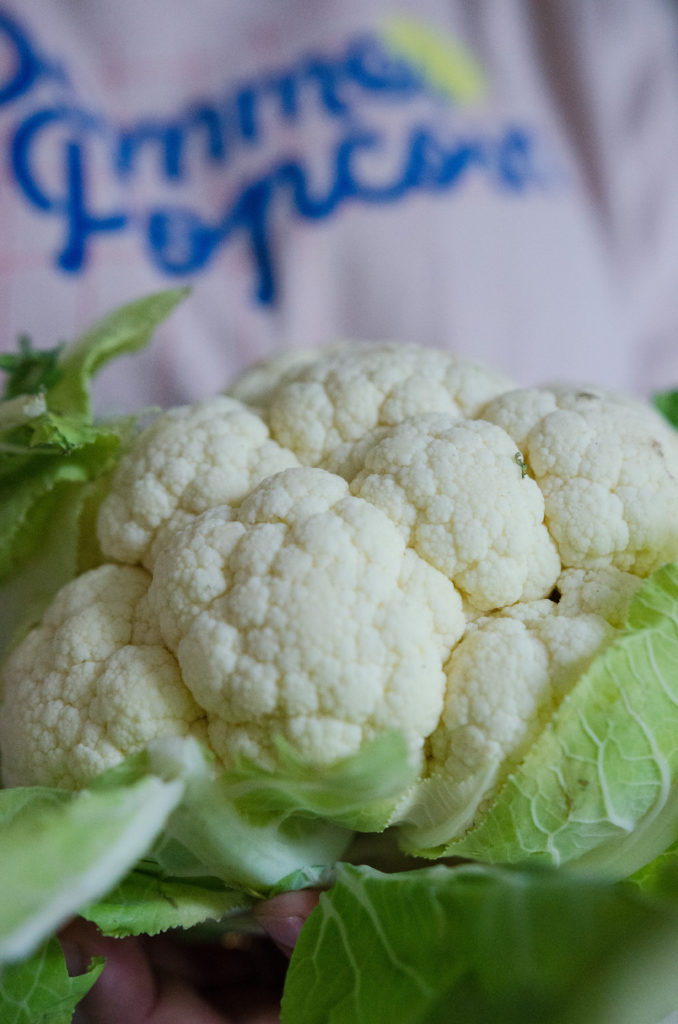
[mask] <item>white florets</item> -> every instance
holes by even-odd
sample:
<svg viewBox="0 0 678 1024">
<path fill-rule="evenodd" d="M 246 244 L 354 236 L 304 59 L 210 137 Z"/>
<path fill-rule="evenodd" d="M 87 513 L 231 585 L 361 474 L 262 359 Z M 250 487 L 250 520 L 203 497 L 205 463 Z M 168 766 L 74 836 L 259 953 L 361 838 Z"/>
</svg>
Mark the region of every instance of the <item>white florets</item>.
<svg viewBox="0 0 678 1024">
<path fill-rule="evenodd" d="M 165 549 L 158 558 L 149 597 L 167 644 L 176 653 L 186 685 L 210 717 L 210 740 L 219 757 L 225 762 L 241 751 L 263 762 L 270 759 L 276 734 L 299 745 L 310 759 L 323 763 L 356 751 L 365 740 L 393 727 L 404 731 L 415 754 L 437 721 L 443 699 L 443 663 L 465 627 L 460 598 L 449 580 L 413 555 L 389 519 L 368 503 L 350 495 L 344 480 L 319 469 L 292 469 L 264 481 L 243 503 L 234 522 L 213 509 L 181 533 L 177 546 Z M 206 577 L 197 572 L 195 566 L 210 567 Z"/>
<path fill-rule="evenodd" d="M 152 567 L 157 551 L 174 531 L 207 509 L 221 504 L 237 506 L 259 481 L 280 470 L 298 464 L 296 457 L 272 440 L 262 419 L 234 398 L 217 396 L 192 406 L 179 407 L 162 413 L 141 436 L 134 447 L 120 462 L 110 492 L 100 508 L 98 524 L 99 538 L 104 555 L 119 561 Z"/>
<path fill-rule="evenodd" d="M 85 785 L 94 775 L 119 763 L 123 757 L 162 735 L 204 736 L 204 715 L 184 685 L 177 661 L 163 643 L 156 625 L 149 619 L 145 600 L 151 578 L 143 569 L 125 566 L 104 565 L 71 581 L 59 594 L 42 621 L 9 658 L 3 669 L 5 697 L 0 724 L 0 744 L 3 755 L 3 777 L 5 785 L 47 785 L 77 788 Z"/>
<path fill-rule="evenodd" d="M 421 777 L 400 808 L 407 821 L 425 820 L 434 806 L 446 835 L 466 828 L 520 761 L 588 665 L 624 628 L 633 594 L 644 576 L 678 556 L 678 446 L 674 434 L 646 405 L 608 392 L 570 388 L 514 389 L 510 381 L 442 351 L 395 344 L 343 346 L 307 358 L 287 357 L 241 378 L 234 393 L 160 414 L 121 460 L 99 514 L 99 540 L 108 563 L 64 587 L 42 621 L 17 648 L 4 667 L 4 706 L 0 732 L 5 783 L 83 786 L 90 777 L 162 735 L 203 736 L 221 765 L 232 765 L 241 753 L 268 767 L 275 763 L 277 737 L 288 741 L 311 764 L 323 765 L 359 750 L 368 740 L 395 729 L 403 734 Z"/>
</svg>

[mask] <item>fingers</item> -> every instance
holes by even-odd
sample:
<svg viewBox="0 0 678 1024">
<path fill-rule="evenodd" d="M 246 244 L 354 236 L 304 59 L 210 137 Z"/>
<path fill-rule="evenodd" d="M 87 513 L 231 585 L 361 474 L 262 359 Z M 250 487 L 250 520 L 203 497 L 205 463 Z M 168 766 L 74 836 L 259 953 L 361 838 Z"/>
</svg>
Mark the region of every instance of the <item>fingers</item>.
<svg viewBox="0 0 678 1024">
<path fill-rule="evenodd" d="M 63 930 L 60 936 L 71 974 L 83 972 L 93 955 L 106 957 L 106 966 L 94 986 L 78 1007 L 73 1024 L 184 1024 L 278 1024 L 283 975 L 283 959 L 270 942 L 265 948 L 229 950 L 216 945 L 204 947 L 175 942 L 168 936 L 117 939 L 105 938 L 88 922 L 76 919 Z"/>
<path fill-rule="evenodd" d="M 246 937 L 231 950 L 218 945 L 200 946 L 179 942 L 169 936 L 114 939 L 103 936 L 92 923 L 77 918 L 61 931 L 60 936 L 70 974 L 84 973 L 92 957 L 103 956 L 106 965 L 99 978 L 76 1012 L 74 1024 L 184 1024 L 274 1024 L 279 1021 L 279 1003 L 284 974 L 283 959 L 271 943 Z M 259 905 L 255 912 L 258 922 L 287 958 L 291 955 L 302 927 L 319 900 L 319 893 L 305 890 L 280 895 Z"/>
<path fill-rule="evenodd" d="M 317 906 L 320 894 L 312 890 L 301 890 L 295 892 L 283 893 L 259 905 L 255 910 L 255 917 L 278 947 L 289 957 L 292 953 L 302 927 L 312 910 Z"/>
<path fill-rule="evenodd" d="M 70 974 L 83 973 L 92 957 L 102 956 L 106 959 L 106 966 L 90 993 L 86 998 L 87 1012 L 93 1015 L 82 1018 L 89 1023 L 90 1019 L 98 1024 L 114 1024 L 115 1019 L 133 1024 L 148 1021 L 157 999 L 156 985 L 148 961 L 141 948 L 140 941 L 133 937 L 122 941 L 102 936 L 94 925 L 82 919 L 75 919 L 61 932 L 60 939 Z"/>
</svg>

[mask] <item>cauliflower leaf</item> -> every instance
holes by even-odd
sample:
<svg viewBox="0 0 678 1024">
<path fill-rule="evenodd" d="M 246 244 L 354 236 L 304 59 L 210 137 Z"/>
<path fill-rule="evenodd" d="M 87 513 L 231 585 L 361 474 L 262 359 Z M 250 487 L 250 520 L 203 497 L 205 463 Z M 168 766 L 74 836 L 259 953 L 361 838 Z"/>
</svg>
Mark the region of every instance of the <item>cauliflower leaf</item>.
<svg viewBox="0 0 678 1024">
<path fill-rule="evenodd" d="M 678 691 L 674 669 L 678 655 L 678 564 L 670 564 L 659 570 L 638 589 L 632 601 L 626 629 L 591 664 L 564 699 L 503 785 L 478 815 L 474 824 L 461 836 L 440 843 L 440 830 L 445 828 L 439 807 L 422 805 L 418 822 L 403 827 L 403 842 L 408 850 L 427 856 L 460 856 L 501 863 L 537 862 L 557 865 L 572 862 L 584 870 L 594 870 L 614 878 L 624 878 L 661 853 L 678 835 Z M 427 844 L 433 835 L 435 846 Z"/>
<path fill-rule="evenodd" d="M 0 963 L 18 961 L 33 953 L 43 941 L 85 904 L 108 891 L 150 847 L 184 791 L 181 783 L 148 776 L 131 785 L 64 795 L 57 793 L 52 796 L 39 787 L 33 794 L 14 790 L 0 790 L 2 825 L 0 832 L 0 860 L 3 866 L 3 911 L 0 917 Z"/>
<path fill-rule="evenodd" d="M 338 1024 L 390 1024 L 394 1019 L 405 1024 L 464 1024 L 489 1020 L 496 1024 L 524 1024 L 526 1019 L 553 1024 L 658 1024 L 677 1004 L 678 904 L 646 900 L 637 892 L 593 878 L 582 879 L 563 871 L 512 869 L 476 864 L 450 868 L 443 865 L 389 875 L 365 866 L 341 865 L 333 888 L 323 895 L 302 932 L 290 965 L 282 1003 L 282 1024 L 313 1024 L 320 1020 Z"/>
<path fill-rule="evenodd" d="M 0 408 L 0 525 L 0 654 L 37 619 L 61 585 L 90 565 L 95 553 L 90 539 L 92 510 L 101 498 L 99 483 L 114 466 L 131 437 L 134 421 L 131 417 L 100 423 L 93 418 L 90 391 L 91 380 L 107 361 L 123 353 L 135 351 L 147 343 L 152 332 L 186 293 L 186 289 L 175 289 L 142 298 L 110 313 L 72 343 L 39 353 L 25 340 L 18 356 L 5 356 L 0 366 L 6 376 Z"/>
<path fill-rule="evenodd" d="M 32 955 L 22 962 L 5 965 L 0 976 L 0 1015 L 5 1024 L 70 1024 L 76 1006 L 94 984 L 104 966 L 103 958 L 93 958 L 84 973 L 73 977 L 69 975 L 63 954 L 58 940 L 52 937 L 39 947 Z"/>
</svg>

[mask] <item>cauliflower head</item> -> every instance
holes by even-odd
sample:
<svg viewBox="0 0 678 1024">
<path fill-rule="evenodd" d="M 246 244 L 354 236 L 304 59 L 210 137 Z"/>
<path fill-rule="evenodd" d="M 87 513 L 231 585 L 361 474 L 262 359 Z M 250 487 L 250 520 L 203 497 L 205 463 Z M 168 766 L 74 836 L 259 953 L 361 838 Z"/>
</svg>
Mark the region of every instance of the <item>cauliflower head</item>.
<svg viewBox="0 0 678 1024">
<path fill-rule="evenodd" d="M 511 381 L 443 351 L 393 344 L 344 346 L 259 367 L 229 394 L 162 413 L 140 434 L 119 464 L 97 517 L 104 564 L 70 583 L 5 664 L 0 744 L 5 782 L 83 786 L 92 775 L 161 736 L 199 735 L 226 768 L 245 755 L 264 767 L 275 767 L 278 737 L 293 745 L 308 763 L 321 767 L 360 750 L 368 740 L 395 729 L 403 735 L 420 780 L 403 797 L 397 814 L 425 831 L 432 843 L 470 826 L 522 759 L 589 664 L 621 634 L 635 589 L 655 568 L 678 557 L 678 444 L 672 431 L 644 403 L 612 393 L 568 387 L 517 389 Z"/>
</svg>

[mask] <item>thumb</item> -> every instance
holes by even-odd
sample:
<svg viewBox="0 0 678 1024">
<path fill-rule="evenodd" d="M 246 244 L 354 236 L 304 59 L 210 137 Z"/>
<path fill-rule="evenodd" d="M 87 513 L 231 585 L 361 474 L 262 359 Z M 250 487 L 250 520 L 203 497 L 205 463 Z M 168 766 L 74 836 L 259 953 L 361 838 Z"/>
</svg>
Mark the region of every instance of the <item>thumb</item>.
<svg viewBox="0 0 678 1024">
<path fill-rule="evenodd" d="M 290 957 L 301 930 L 306 920 L 319 901 L 320 892 L 312 890 L 301 890 L 294 892 L 284 893 L 260 904 L 255 910 L 255 918 L 282 952 Z"/>
</svg>

